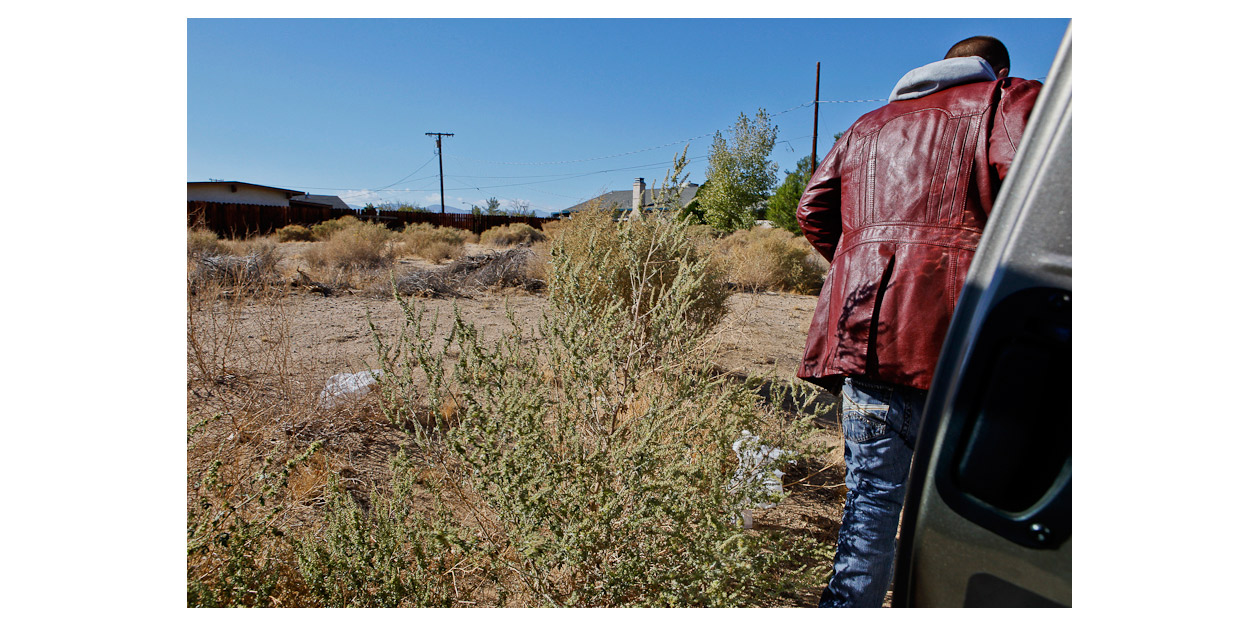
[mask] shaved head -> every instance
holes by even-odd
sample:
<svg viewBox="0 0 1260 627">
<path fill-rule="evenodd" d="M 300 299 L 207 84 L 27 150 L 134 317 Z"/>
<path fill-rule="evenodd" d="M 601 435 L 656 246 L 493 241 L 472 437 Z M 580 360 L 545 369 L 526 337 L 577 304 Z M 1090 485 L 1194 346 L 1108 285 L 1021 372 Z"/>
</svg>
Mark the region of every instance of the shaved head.
<svg viewBox="0 0 1260 627">
<path fill-rule="evenodd" d="M 997 38 L 986 36 L 976 36 L 962 40 L 950 48 L 944 58 L 947 59 L 961 57 L 978 56 L 986 60 L 995 72 L 999 72 L 1004 69 L 1010 70 L 1010 59 L 1006 47 Z"/>
</svg>

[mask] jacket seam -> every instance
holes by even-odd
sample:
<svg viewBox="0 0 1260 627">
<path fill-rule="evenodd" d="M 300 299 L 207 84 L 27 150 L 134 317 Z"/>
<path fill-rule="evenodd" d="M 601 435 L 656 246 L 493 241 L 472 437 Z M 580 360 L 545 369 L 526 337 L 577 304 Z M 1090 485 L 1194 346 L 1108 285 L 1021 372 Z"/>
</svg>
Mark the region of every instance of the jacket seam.
<svg viewBox="0 0 1260 627">
<path fill-rule="evenodd" d="M 865 244 L 878 243 L 894 243 L 908 245 L 912 245 L 927 246 L 967 251 L 975 251 L 977 246 L 971 246 L 956 244 L 925 242 L 895 238 L 880 238 L 878 239 L 868 239 L 860 241 L 848 246 L 836 253 L 837 256 L 844 254 L 857 247 Z"/>
<path fill-rule="evenodd" d="M 964 137 L 963 145 L 959 155 L 960 161 L 958 171 L 961 175 L 961 179 L 955 191 L 954 200 L 951 204 L 947 222 L 952 224 L 956 220 L 961 219 L 962 211 L 966 204 L 966 194 L 969 189 L 972 170 L 975 164 L 974 153 L 979 143 L 980 119 L 977 115 L 971 115 L 967 122 L 967 133 Z M 963 195 L 961 203 L 957 200 L 960 189 Z M 969 150 L 968 143 L 972 143 Z M 966 164 L 969 159 L 972 163 Z"/>
</svg>

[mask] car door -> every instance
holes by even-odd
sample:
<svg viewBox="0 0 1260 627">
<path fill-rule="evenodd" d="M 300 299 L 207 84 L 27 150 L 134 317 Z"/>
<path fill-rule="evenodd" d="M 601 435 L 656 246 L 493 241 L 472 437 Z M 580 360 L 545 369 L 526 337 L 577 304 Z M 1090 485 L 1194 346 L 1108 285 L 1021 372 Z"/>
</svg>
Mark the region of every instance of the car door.
<svg viewBox="0 0 1260 627">
<path fill-rule="evenodd" d="M 978 607 L 1071 606 L 1071 398 L 1071 187 L 1071 30 L 1069 26 L 969 271 L 929 393 L 917 451 L 910 475 L 894 580 L 893 606 Z"/>
</svg>

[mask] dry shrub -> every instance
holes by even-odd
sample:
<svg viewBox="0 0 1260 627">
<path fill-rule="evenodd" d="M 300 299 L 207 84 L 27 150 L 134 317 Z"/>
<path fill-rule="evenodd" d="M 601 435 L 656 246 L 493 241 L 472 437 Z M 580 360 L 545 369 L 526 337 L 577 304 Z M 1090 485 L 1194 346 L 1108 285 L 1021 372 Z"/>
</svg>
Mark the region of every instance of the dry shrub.
<svg viewBox="0 0 1260 627">
<path fill-rule="evenodd" d="M 351 218 L 351 222 L 333 231 L 327 240 L 305 251 L 304 256 L 307 262 L 316 267 L 330 267 L 349 270 L 361 270 L 385 267 L 393 263 L 395 253 L 391 245 L 392 234 L 387 228 L 377 223 L 363 222 Z"/>
<path fill-rule="evenodd" d="M 504 247 L 522 245 L 528 245 L 546 238 L 543 232 L 525 223 L 512 223 L 494 227 L 481 234 L 481 243 L 491 246 Z"/>
<path fill-rule="evenodd" d="M 388 297 L 395 293 L 406 296 L 417 295 L 428 297 L 441 296 L 466 296 L 491 288 L 517 287 L 532 291 L 538 290 L 545 286 L 545 282 L 533 276 L 535 251 L 528 248 L 514 248 L 509 250 L 462 257 L 449 264 L 436 268 L 419 270 L 396 279 L 392 285 L 378 286 L 376 296 Z"/>
<path fill-rule="evenodd" d="M 197 229 L 189 228 L 187 238 L 187 251 L 189 257 L 225 255 L 229 253 L 228 247 L 215 232 L 205 229 Z"/>
<path fill-rule="evenodd" d="M 545 285 L 551 269 L 551 258 L 552 240 L 546 240 L 533 243 L 529 248 L 531 255 L 524 269 L 525 278 L 535 281 L 540 285 Z"/>
<path fill-rule="evenodd" d="M 685 228 L 686 235 L 694 242 L 698 244 L 705 245 L 713 243 L 720 237 L 721 233 L 713 227 L 705 224 L 691 224 Z"/>
<path fill-rule="evenodd" d="M 555 239 L 564 229 L 569 223 L 569 219 L 566 217 L 546 221 L 542 225 L 542 231 L 548 239 Z"/>
<path fill-rule="evenodd" d="M 674 284 L 681 279 L 690 283 L 687 288 L 694 302 L 679 314 L 687 319 L 680 324 L 694 334 L 702 334 L 724 317 L 728 295 L 721 272 L 706 252 L 685 236 L 686 225 L 667 216 L 651 215 L 622 222 L 613 222 L 611 212 L 592 209 L 575 214 L 553 245 L 552 270 L 548 283 L 553 300 L 586 309 L 600 309 L 614 301 L 651 330 L 660 326 L 649 319 L 657 314 L 661 295 L 679 287 Z M 555 263 L 561 256 L 564 260 L 564 268 Z"/>
<path fill-rule="evenodd" d="M 306 226 L 294 224 L 290 224 L 276 231 L 276 239 L 280 242 L 308 242 L 315 241 L 316 237 L 312 230 Z"/>
<path fill-rule="evenodd" d="M 465 244 L 476 242 L 478 238 L 476 234 L 468 230 L 442 226 L 438 227 L 427 223 L 415 223 L 407 225 L 400 237 L 405 252 L 415 255 L 434 263 L 463 256 Z"/>
<path fill-rule="evenodd" d="M 760 483 L 733 481 L 741 467 L 731 445 L 747 429 L 769 444 L 798 451 L 812 416 L 792 416 L 779 409 L 788 391 L 779 389 L 767 404 L 752 388 L 727 381 L 699 358 L 710 314 L 707 291 L 724 293 L 707 257 L 695 254 L 678 223 L 656 217 L 616 224 L 597 215 L 572 222 L 555 244 L 549 315 L 533 329 L 514 327 L 493 344 L 456 312 L 453 330 L 443 338 L 421 309 L 400 297 L 404 328 L 394 343 L 373 328 L 380 358 L 382 411 L 395 422 L 411 421 L 430 472 L 433 506 L 469 511 L 477 526 L 460 525 L 452 515 L 369 519 L 344 504 L 329 511 L 330 548 L 303 553 L 307 582 L 354 580 L 367 583 L 358 594 L 344 586 L 319 589 L 333 604 L 398 603 L 391 580 L 416 604 L 456 602 L 478 583 L 489 582 L 502 595 L 505 581 L 521 581 L 524 606 L 744 606 L 769 604 L 821 577 L 828 564 L 823 546 L 805 534 L 741 529 L 739 510 L 768 497 Z M 398 537 L 420 546 L 435 536 L 447 541 L 432 558 L 464 564 L 456 574 L 416 581 L 410 573 L 446 567 L 400 554 Z M 423 418 L 449 406 L 448 430 L 425 429 Z M 626 292 L 608 289 L 624 273 Z M 587 298 L 602 277 L 602 297 Z M 367 551 L 377 559 L 348 560 Z"/>
<path fill-rule="evenodd" d="M 729 282 L 739 289 L 755 291 L 770 290 L 794 292 L 804 294 L 815 294 L 821 287 L 828 265 L 804 238 L 781 229 L 755 227 L 748 230 L 740 230 L 716 241 L 714 248 L 716 257 L 725 265 Z"/>
<path fill-rule="evenodd" d="M 197 236 L 198 242 L 195 252 L 191 244 L 193 240 L 190 235 L 190 249 L 188 263 L 188 288 L 190 293 L 229 294 L 242 290 L 249 292 L 257 291 L 280 282 L 277 270 L 279 258 L 274 242 L 261 238 L 221 241 L 202 234 Z"/>
<path fill-rule="evenodd" d="M 345 215 L 333 220 L 328 220 L 315 225 L 311 227 L 311 231 L 315 238 L 322 241 L 328 240 L 336 233 L 342 230 L 353 227 L 363 223 L 355 217 L 350 215 Z"/>
</svg>

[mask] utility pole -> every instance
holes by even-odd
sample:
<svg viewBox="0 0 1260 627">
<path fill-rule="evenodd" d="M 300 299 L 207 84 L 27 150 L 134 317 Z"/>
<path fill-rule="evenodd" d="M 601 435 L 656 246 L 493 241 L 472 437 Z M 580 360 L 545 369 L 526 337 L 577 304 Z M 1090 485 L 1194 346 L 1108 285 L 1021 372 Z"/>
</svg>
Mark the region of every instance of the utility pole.
<svg viewBox="0 0 1260 627">
<path fill-rule="evenodd" d="M 442 136 L 453 136 L 452 133 L 429 132 L 425 135 L 432 136 L 436 136 L 436 142 L 439 160 L 440 199 L 441 205 L 441 213 L 445 215 L 444 188 L 444 176 L 442 164 Z"/>
<path fill-rule="evenodd" d="M 820 78 L 820 67 L 821 63 L 817 61 L 816 70 L 816 84 L 814 104 L 814 116 L 813 139 L 813 143 L 811 151 L 811 177 L 816 168 L 816 156 L 818 125 L 819 86 Z"/>
</svg>

